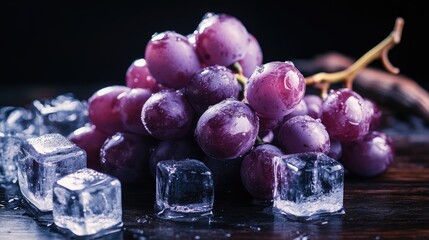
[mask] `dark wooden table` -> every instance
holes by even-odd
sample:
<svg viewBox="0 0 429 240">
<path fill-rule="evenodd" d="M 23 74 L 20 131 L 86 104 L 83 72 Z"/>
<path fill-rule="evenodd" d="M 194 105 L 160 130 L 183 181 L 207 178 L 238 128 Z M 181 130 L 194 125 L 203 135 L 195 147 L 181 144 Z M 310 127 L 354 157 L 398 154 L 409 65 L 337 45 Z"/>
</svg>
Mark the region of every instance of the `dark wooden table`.
<svg viewBox="0 0 429 240">
<path fill-rule="evenodd" d="M 378 177 L 369 179 L 361 179 L 347 175 L 345 181 L 345 189 L 344 204 L 345 214 L 321 218 L 306 222 L 290 220 L 281 215 L 273 213 L 270 205 L 258 205 L 252 204 L 252 199 L 244 192 L 233 192 L 216 195 L 215 202 L 214 215 L 211 221 L 192 223 L 185 223 L 161 220 L 156 218 L 153 211 L 154 195 L 153 188 L 149 191 L 140 186 L 123 186 L 123 217 L 124 225 L 119 231 L 99 237 L 103 239 L 429 239 L 429 131 L 423 131 L 417 130 L 413 132 L 405 131 L 397 132 L 387 129 L 394 139 L 397 151 L 395 162 L 386 173 Z M 52 223 L 52 219 L 50 215 L 35 218 L 25 210 L 19 197 L 19 189 L 2 187 L 0 191 L 0 239 L 63 239 L 71 237 L 57 231 Z"/>
</svg>

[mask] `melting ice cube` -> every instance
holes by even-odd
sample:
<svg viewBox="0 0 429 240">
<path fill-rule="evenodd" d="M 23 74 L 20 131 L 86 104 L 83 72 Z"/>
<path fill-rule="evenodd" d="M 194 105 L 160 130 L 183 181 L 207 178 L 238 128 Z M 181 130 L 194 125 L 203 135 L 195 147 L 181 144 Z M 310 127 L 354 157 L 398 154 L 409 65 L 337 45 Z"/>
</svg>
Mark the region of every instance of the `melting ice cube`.
<svg viewBox="0 0 429 240">
<path fill-rule="evenodd" d="M 198 217 L 211 215 L 214 201 L 214 188 L 212 174 L 205 164 L 200 161 L 191 159 L 184 160 L 174 160 L 162 161 L 157 164 L 156 183 L 156 207 L 159 217 L 167 219 L 179 219 L 193 221 L 198 219 Z"/>
<path fill-rule="evenodd" d="M 0 132 L 0 183 L 17 183 L 17 178 L 18 160 L 20 156 L 20 148 L 23 140 L 18 137 L 5 135 L 5 134 Z"/>
<path fill-rule="evenodd" d="M 88 168 L 84 168 L 65 176 L 57 181 L 53 187 L 53 217 L 55 225 L 59 227 L 68 229 L 76 235 L 80 236 L 96 234 L 111 228 L 122 226 L 121 182 L 118 179 L 109 175 Z"/>
<path fill-rule="evenodd" d="M 44 125 L 48 128 L 49 133 L 59 133 L 66 136 L 76 129 L 81 127 L 88 123 L 88 109 L 87 102 L 76 99 L 72 94 L 63 94 L 65 95 L 60 95 L 55 98 L 42 100 L 37 100 L 33 101 L 33 107 L 38 116 L 40 116 Z"/>
<path fill-rule="evenodd" d="M 7 106 L 0 109 L 0 131 L 7 135 L 18 136 L 25 136 L 34 135 L 32 136 L 40 135 L 48 133 L 47 128 L 43 125 L 42 120 L 31 111 L 25 108 L 19 107 Z"/>
<path fill-rule="evenodd" d="M 47 133 L 47 129 L 43 126 L 37 117 L 30 111 L 24 108 L 8 106 L 0 108 L 0 183 L 17 183 L 17 175 L 18 161 L 21 144 L 24 139 L 43 133 Z"/>
<path fill-rule="evenodd" d="M 21 191 L 24 197 L 39 210 L 43 212 L 52 210 L 52 187 L 55 181 L 66 175 L 86 167 L 86 152 L 77 146 L 62 135 L 57 133 L 52 133 L 30 138 L 24 140 L 21 147 L 21 155 L 18 161 L 18 180 Z"/>
<path fill-rule="evenodd" d="M 274 167 L 275 181 L 273 199 L 274 197 L 273 207 L 284 214 L 299 217 L 305 217 L 317 214 L 334 213 L 341 212 L 343 208 L 343 193 L 344 171 L 342 164 L 322 153 L 312 152 L 308 153 L 303 153 L 286 155 L 274 158 Z"/>
</svg>

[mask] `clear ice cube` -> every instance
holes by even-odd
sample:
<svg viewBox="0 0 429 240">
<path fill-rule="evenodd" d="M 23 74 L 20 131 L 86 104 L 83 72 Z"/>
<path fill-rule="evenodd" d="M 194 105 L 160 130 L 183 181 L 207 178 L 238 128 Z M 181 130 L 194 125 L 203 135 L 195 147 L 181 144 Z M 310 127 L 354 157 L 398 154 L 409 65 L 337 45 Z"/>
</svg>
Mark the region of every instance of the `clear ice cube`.
<svg viewBox="0 0 429 240">
<path fill-rule="evenodd" d="M 20 157 L 20 150 L 23 140 L 19 137 L 7 135 L 0 132 L 0 183 L 17 183 L 17 178 L 18 160 Z"/>
<path fill-rule="evenodd" d="M 307 217 L 320 214 L 332 214 L 342 212 L 343 208 L 344 169 L 341 163 L 331 158 L 325 154 L 316 152 L 311 152 L 307 153 L 302 153 L 285 155 L 274 158 L 274 170 L 275 178 L 273 198 L 273 208 L 286 215 L 297 217 Z"/>
<path fill-rule="evenodd" d="M 44 125 L 48 128 L 49 133 L 59 133 L 67 137 L 72 131 L 85 125 L 89 121 L 88 114 L 88 106 L 86 101 L 82 101 L 74 97 L 73 94 L 64 94 L 51 99 L 37 100 L 33 100 L 33 107 L 38 116 L 40 116 Z"/>
<path fill-rule="evenodd" d="M 30 110 L 20 107 L 7 106 L 0 108 L 0 183 L 17 183 L 17 175 L 18 161 L 22 139 L 28 138 L 37 135 L 47 133 L 47 128 L 43 126 L 39 118 L 36 117 Z"/>
<path fill-rule="evenodd" d="M 97 234 L 103 231 L 114 227 L 118 227 L 122 225 L 121 184 L 118 179 L 107 174 L 101 173 L 89 168 L 84 168 L 65 176 L 54 183 L 53 189 L 53 217 L 55 225 L 69 230 L 76 235 L 80 236 Z"/>
<path fill-rule="evenodd" d="M 156 205 L 155 207 L 158 212 L 158 216 L 165 219 L 179 219 L 187 221 L 199 220 L 197 218 L 211 215 L 214 201 L 214 188 L 212 174 L 206 165 L 200 161 L 192 159 L 186 159 L 184 160 L 174 160 L 162 161 L 157 164 L 156 183 Z"/>
<path fill-rule="evenodd" d="M 8 106 L 0 108 L 0 132 L 1 132 L 7 135 L 18 136 L 35 136 L 44 134 L 48 133 L 48 129 L 42 124 L 42 119 L 33 112 L 25 108 L 19 107 Z"/>
<path fill-rule="evenodd" d="M 86 167 L 86 152 L 70 141 L 62 135 L 57 133 L 52 133 L 30 138 L 24 140 L 21 147 L 21 155 L 18 161 L 18 180 L 21 191 L 24 197 L 33 205 L 42 212 L 51 211 L 53 206 L 52 203 L 52 187 L 56 180 L 66 175 Z"/>
</svg>

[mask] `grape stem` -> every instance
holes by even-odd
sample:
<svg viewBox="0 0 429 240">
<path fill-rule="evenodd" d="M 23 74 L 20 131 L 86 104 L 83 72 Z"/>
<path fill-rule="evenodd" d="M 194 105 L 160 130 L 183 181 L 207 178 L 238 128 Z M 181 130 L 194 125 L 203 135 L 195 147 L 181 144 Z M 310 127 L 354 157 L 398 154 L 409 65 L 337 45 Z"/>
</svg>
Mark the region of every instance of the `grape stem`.
<svg viewBox="0 0 429 240">
<path fill-rule="evenodd" d="M 235 72 L 235 77 L 241 86 L 243 90 L 244 91 L 246 91 L 246 87 L 248 79 L 246 76 L 244 76 L 242 67 L 240 63 L 238 62 L 234 62 L 230 67 L 231 70 Z M 242 102 L 247 103 L 247 99 L 244 97 L 245 95 L 243 91 L 242 100 Z"/>
<path fill-rule="evenodd" d="M 243 70 L 241 64 L 238 62 L 234 62 L 236 63 L 232 64 L 231 68 L 236 72 L 235 76 L 238 81 L 242 86 L 244 88 L 246 86 L 248 78 L 243 75 Z"/>
<path fill-rule="evenodd" d="M 350 89 L 352 88 L 352 83 L 358 72 L 367 66 L 376 59 L 381 58 L 383 64 L 387 71 L 395 74 L 399 74 L 399 69 L 392 65 L 388 58 L 388 53 L 391 48 L 395 45 L 400 43 L 404 21 L 402 17 L 398 17 L 395 23 L 394 30 L 381 42 L 366 53 L 349 67 L 344 70 L 332 73 L 321 72 L 305 78 L 307 85 L 312 85 L 320 89 L 322 98 L 326 97 L 331 83 L 345 82 L 346 87 Z"/>
</svg>

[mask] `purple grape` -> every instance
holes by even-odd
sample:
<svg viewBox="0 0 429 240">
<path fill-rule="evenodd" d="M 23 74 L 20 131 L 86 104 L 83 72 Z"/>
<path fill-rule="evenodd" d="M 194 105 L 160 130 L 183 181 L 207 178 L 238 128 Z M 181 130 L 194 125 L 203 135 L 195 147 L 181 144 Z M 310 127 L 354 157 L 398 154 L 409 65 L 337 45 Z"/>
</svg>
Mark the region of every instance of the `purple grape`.
<svg viewBox="0 0 429 240">
<path fill-rule="evenodd" d="M 307 115 L 300 115 L 302 116 L 297 116 L 290 119 L 285 122 L 280 129 L 277 136 L 279 147 L 287 154 L 310 152 L 319 152 L 328 153 L 330 149 L 330 141 L 328 133 L 326 130 L 325 126 L 321 123 L 320 119 L 314 119 Z"/>
<path fill-rule="evenodd" d="M 326 154 L 330 157 L 336 160 L 339 160 L 341 158 L 342 154 L 342 145 L 340 141 L 336 140 L 331 138 L 330 141 L 330 149 L 328 153 Z"/>
<path fill-rule="evenodd" d="M 135 183 L 145 179 L 145 178 L 149 177 L 149 158 L 151 146 L 150 142 L 139 135 L 130 133 L 121 133 L 119 132 L 106 139 L 100 151 L 101 165 L 104 172 L 116 177 L 123 183 Z"/>
<path fill-rule="evenodd" d="M 206 67 L 196 72 L 190 81 L 185 87 L 185 95 L 196 112 L 201 113 L 205 111 L 208 107 L 217 103 L 227 98 L 239 98 L 240 88 L 241 88 L 233 73 L 227 68 L 223 66 L 216 65 L 212 66 Z"/>
<path fill-rule="evenodd" d="M 263 137 L 265 136 L 279 125 L 280 121 L 281 120 L 276 119 L 272 119 L 261 117 L 259 117 L 259 131 L 258 136 Z"/>
<path fill-rule="evenodd" d="M 373 131 L 366 134 L 363 138 L 356 141 L 348 142 L 343 142 L 343 154 L 341 161 L 343 164 L 350 172 L 363 177 L 374 177 L 385 172 L 394 161 L 395 153 L 394 146 L 391 138 L 383 132 Z"/>
<path fill-rule="evenodd" d="M 243 71 L 243 75 L 248 78 L 250 77 L 252 73 L 256 70 L 256 67 L 262 64 L 263 60 L 263 55 L 261 47 L 259 43 L 255 37 L 251 34 L 249 34 L 248 38 L 248 42 L 247 51 L 243 59 L 239 60 L 238 62 L 239 62 L 241 66 Z"/>
<path fill-rule="evenodd" d="M 243 160 L 242 158 L 231 159 L 225 160 L 221 160 L 209 157 L 210 156 L 206 156 L 203 160 L 205 164 L 210 170 L 212 174 L 214 180 L 214 184 L 215 190 L 218 194 L 221 193 L 225 193 L 233 191 L 237 192 L 243 187 L 241 181 L 240 176 L 240 172 L 241 164 Z"/>
<path fill-rule="evenodd" d="M 126 86 L 130 87 L 131 88 L 142 88 L 151 90 L 151 92 L 156 92 L 164 88 L 161 84 L 159 84 L 149 71 L 146 61 L 143 57 L 134 61 L 133 62 L 128 68 L 126 72 Z"/>
<path fill-rule="evenodd" d="M 197 27 L 196 34 L 196 50 L 203 62 L 209 65 L 219 65 L 228 66 L 236 62 L 244 57 L 247 51 L 248 43 L 248 33 L 241 21 L 234 17 L 226 14 L 219 14 L 207 13 Z"/>
<path fill-rule="evenodd" d="M 322 104 L 320 115 L 321 121 L 325 125 L 330 137 L 342 141 L 351 141 L 359 139 L 368 133 L 371 119 L 370 112 L 367 108 L 362 97 L 357 93 L 349 89 L 344 88 L 336 90 L 332 90 L 324 100 Z"/>
<path fill-rule="evenodd" d="M 141 113 L 141 119 L 146 129 L 150 134 L 152 136 L 160 140 L 176 139 L 181 138 L 188 134 L 191 127 L 194 113 L 190 105 L 181 91 L 167 90 L 162 90 L 162 91 L 152 94 L 150 98 L 144 103 Z"/>
<path fill-rule="evenodd" d="M 229 98 L 208 108 L 199 118 L 195 131 L 195 136 L 199 145 L 205 154 L 213 158 L 224 160 L 238 158 L 250 150 L 256 139 L 259 129 L 259 122 L 258 117 L 250 107 L 244 103 L 235 99 Z"/>
<path fill-rule="evenodd" d="M 274 140 L 275 138 L 273 130 L 270 131 L 261 138 L 261 140 L 265 143 L 274 143 Z"/>
<path fill-rule="evenodd" d="M 145 55 L 149 71 L 156 80 L 164 86 L 176 89 L 183 87 L 188 83 L 194 73 L 201 68 L 201 64 L 195 51 L 192 45 L 185 36 L 172 31 L 165 31 L 167 32 L 158 33 L 153 36 L 146 46 Z"/>
<path fill-rule="evenodd" d="M 308 115 L 308 109 L 305 101 L 301 100 L 295 108 L 287 115 L 283 118 L 283 122 L 286 121 L 291 118 L 296 116 L 307 115 Z"/>
<path fill-rule="evenodd" d="M 121 110 L 121 120 L 125 131 L 143 135 L 150 136 L 149 132 L 147 131 L 142 122 L 141 118 L 141 114 L 142 108 L 144 104 L 149 98 L 153 93 L 148 89 L 136 88 L 122 93 L 118 96 L 119 106 Z"/>
<path fill-rule="evenodd" d="M 274 175 L 273 170 L 273 158 L 276 156 L 281 156 L 285 154 L 277 147 L 273 145 L 269 144 L 263 144 L 257 146 L 250 151 L 244 158 L 241 167 L 241 180 L 243 184 L 246 189 L 254 198 L 261 199 L 269 200 L 273 198 Z"/>
<path fill-rule="evenodd" d="M 273 139 L 276 139 L 277 141 L 278 132 L 279 132 L 282 125 L 288 120 L 293 117 L 303 115 L 307 115 L 308 111 L 306 103 L 302 100 L 298 103 L 298 104 L 293 110 L 292 112 L 285 116 L 280 120 L 276 121 L 278 122 L 276 126 L 272 130 L 273 135 Z"/>
<path fill-rule="evenodd" d="M 257 67 L 257 70 L 249 77 L 245 92 L 245 97 L 252 108 L 256 111 L 258 115 L 268 118 L 275 119 L 280 119 L 290 113 L 298 104 L 302 99 L 305 93 L 306 87 L 305 79 L 298 69 L 294 66 L 292 62 L 270 62 Z"/>
<path fill-rule="evenodd" d="M 92 124 L 101 130 L 113 134 L 124 129 L 121 119 L 121 111 L 117 97 L 122 93 L 130 90 L 130 88 L 125 86 L 115 85 L 102 88 L 97 91 L 89 98 L 88 103 L 88 108 L 89 118 Z"/>
<path fill-rule="evenodd" d="M 319 115 L 322 104 L 322 99 L 320 96 L 310 94 L 312 95 L 305 95 L 303 98 L 304 102 L 306 103 L 308 112 L 307 114 L 312 117 L 316 119 L 319 118 Z"/>
<path fill-rule="evenodd" d="M 100 154 L 100 150 L 105 141 L 110 135 L 104 132 L 99 130 L 93 125 L 86 125 L 75 130 L 67 136 L 68 139 L 84 150 L 87 154 L 87 167 L 101 172 Z"/>
<path fill-rule="evenodd" d="M 381 124 L 382 116 L 382 112 L 378 106 L 373 100 L 369 99 L 364 99 L 365 103 L 371 117 L 369 130 L 376 130 Z"/>
<path fill-rule="evenodd" d="M 195 159 L 200 160 L 204 158 L 204 154 L 197 144 L 193 139 L 187 138 L 181 138 L 183 139 L 165 140 L 160 142 L 154 149 L 150 156 L 149 162 L 150 166 L 151 173 L 155 178 L 156 174 L 156 166 L 158 162 L 165 160 L 172 160 Z"/>
</svg>

